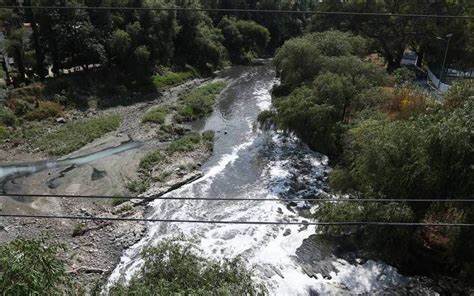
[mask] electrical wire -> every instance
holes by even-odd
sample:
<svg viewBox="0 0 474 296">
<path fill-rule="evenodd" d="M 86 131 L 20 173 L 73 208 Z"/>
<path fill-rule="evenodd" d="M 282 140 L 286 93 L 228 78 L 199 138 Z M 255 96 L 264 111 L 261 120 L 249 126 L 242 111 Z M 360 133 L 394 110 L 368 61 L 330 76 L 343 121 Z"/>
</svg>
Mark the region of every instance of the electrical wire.
<svg viewBox="0 0 474 296">
<path fill-rule="evenodd" d="M 52 219 L 75 220 L 108 221 L 148 222 L 177 223 L 213 224 L 224 224 L 247 225 L 280 225 L 319 226 L 387 226 L 410 227 L 473 227 L 474 224 L 462 223 L 422 223 L 400 222 L 389 222 L 367 221 L 343 221 L 339 222 L 331 221 L 310 222 L 304 221 L 300 222 L 278 221 L 244 221 L 222 220 L 207 220 L 185 219 L 167 219 L 145 218 L 110 217 L 84 216 L 54 215 L 41 215 L 19 214 L 0 214 L 0 217 L 9 218 L 17 218 Z"/>
<path fill-rule="evenodd" d="M 319 11 L 283 10 L 261 9 L 237 9 L 215 8 L 197 8 L 175 7 L 136 7 L 104 6 L 37 6 L 27 5 L 23 6 L 13 5 L 0 5 L 0 9 L 39 9 L 46 10 L 50 9 L 69 10 L 73 9 L 92 10 L 115 10 L 152 11 L 194 11 L 213 12 L 236 13 L 258 13 L 281 14 L 323 15 L 334 15 L 357 16 L 394 17 L 419 18 L 434 18 L 457 19 L 474 19 L 474 16 L 470 15 L 440 15 L 434 14 L 392 13 L 388 12 L 384 13 L 376 12 L 358 12 L 336 11 Z"/>
<path fill-rule="evenodd" d="M 363 199 L 359 198 L 355 199 L 343 198 L 306 198 L 287 199 L 279 198 L 233 198 L 211 197 L 208 198 L 204 197 L 180 197 L 172 196 L 168 197 L 162 196 L 153 196 L 149 197 L 137 196 L 117 196 L 95 195 L 72 195 L 50 194 L 0 194 L 0 197 L 27 197 L 32 198 L 36 197 L 41 198 L 70 198 L 72 199 L 76 198 L 93 199 L 112 199 L 131 200 L 138 199 L 147 201 L 158 200 L 179 200 L 202 201 L 223 201 L 227 202 L 238 201 L 278 202 L 313 202 L 317 203 L 332 202 L 344 202 L 367 203 L 379 203 L 402 202 L 409 202 L 418 203 L 431 202 L 454 203 L 473 203 L 474 199 L 417 199 L 413 198 L 407 199 L 396 199 L 392 198 L 388 199 L 377 199 L 373 198 Z"/>
</svg>

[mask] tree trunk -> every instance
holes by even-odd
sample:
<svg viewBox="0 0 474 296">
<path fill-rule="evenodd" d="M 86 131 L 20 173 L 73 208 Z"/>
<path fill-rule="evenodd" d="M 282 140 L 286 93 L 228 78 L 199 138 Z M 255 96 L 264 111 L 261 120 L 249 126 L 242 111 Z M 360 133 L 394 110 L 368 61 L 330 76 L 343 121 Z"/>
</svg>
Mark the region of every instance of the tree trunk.
<svg viewBox="0 0 474 296">
<path fill-rule="evenodd" d="M 398 61 L 391 59 L 393 60 L 388 60 L 387 69 L 388 72 L 391 73 L 395 70 L 400 67 L 400 61 Z"/>
<path fill-rule="evenodd" d="M 422 64 L 424 56 L 424 52 L 422 51 L 418 52 L 417 51 L 418 58 L 416 64 L 417 67 L 420 68 L 422 67 Z"/>
<path fill-rule="evenodd" d="M 45 57 L 44 52 L 39 40 L 39 34 L 38 27 L 33 14 L 32 18 L 31 23 L 33 34 L 33 44 L 35 49 L 36 67 L 36 74 L 42 79 L 46 78 L 47 72 L 44 61 Z"/>
<path fill-rule="evenodd" d="M 25 79 L 25 69 L 24 65 L 23 54 L 22 49 L 18 48 L 15 48 L 13 57 L 18 71 L 18 82 L 20 83 L 24 81 Z"/>
</svg>

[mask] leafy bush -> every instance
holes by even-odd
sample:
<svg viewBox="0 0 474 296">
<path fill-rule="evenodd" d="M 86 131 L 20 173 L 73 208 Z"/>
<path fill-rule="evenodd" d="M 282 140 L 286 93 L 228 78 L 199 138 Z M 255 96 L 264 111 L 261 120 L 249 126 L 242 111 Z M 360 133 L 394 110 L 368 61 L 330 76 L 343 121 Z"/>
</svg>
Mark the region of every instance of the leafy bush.
<svg viewBox="0 0 474 296">
<path fill-rule="evenodd" d="M 180 84 L 196 76 L 196 74 L 191 71 L 187 71 L 185 72 L 169 72 L 163 75 L 156 75 L 152 77 L 154 85 L 158 88 L 162 88 L 175 86 Z"/>
<path fill-rule="evenodd" d="M 369 248 L 391 263 L 409 262 L 415 258 L 409 252 L 418 242 L 414 235 L 417 229 L 406 227 L 362 227 L 356 230 L 352 227 L 342 226 L 324 226 L 321 230 L 332 235 L 344 235 L 357 232 L 355 237 L 357 245 L 362 247 Z M 322 204 L 315 209 L 314 216 L 321 221 L 336 221 L 334 222 L 355 221 L 403 222 L 407 223 L 415 221 L 414 215 L 412 209 L 403 203 L 326 203 Z"/>
<path fill-rule="evenodd" d="M 407 83 L 409 83 L 415 81 L 416 77 L 416 75 L 413 71 L 406 67 L 401 67 L 393 71 L 394 78 L 397 85 L 401 85 Z"/>
<path fill-rule="evenodd" d="M 448 107 L 453 108 L 461 107 L 465 101 L 470 100 L 474 100 L 474 79 L 468 79 L 466 80 L 456 81 L 445 95 L 444 100 L 445 100 L 444 104 Z"/>
<path fill-rule="evenodd" d="M 388 102 L 385 107 L 385 111 L 389 113 L 392 118 L 401 119 L 406 119 L 413 115 L 420 114 L 426 111 L 429 106 L 432 105 L 432 100 L 425 92 L 420 89 L 412 87 L 404 86 L 405 87 L 396 88 L 395 91 Z"/>
<path fill-rule="evenodd" d="M 225 16 L 220 20 L 219 27 L 222 31 L 224 36 L 224 45 L 227 49 L 231 62 L 238 63 L 248 64 L 257 56 L 263 53 L 270 39 L 270 33 L 266 28 L 253 21 L 245 20 L 237 20 L 237 18 Z"/>
<path fill-rule="evenodd" d="M 153 168 L 156 165 L 162 162 L 165 158 L 163 154 L 162 154 L 160 150 L 156 150 L 147 154 L 146 154 L 144 158 L 142 158 L 139 164 L 140 169 L 145 170 L 149 170 Z"/>
<path fill-rule="evenodd" d="M 71 280 L 66 272 L 64 261 L 58 258 L 58 253 L 64 248 L 60 245 L 56 244 L 45 245 L 44 241 L 38 240 L 32 240 L 18 239 L 9 243 L 0 246 L 0 291 L 5 295 L 63 295 L 67 292 L 69 294 L 74 294 L 70 286 Z"/>
<path fill-rule="evenodd" d="M 4 141 L 3 140 L 8 138 L 10 136 L 10 132 L 9 132 L 8 128 L 2 125 L 0 125 L 0 141 Z"/>
<path fill-rule="evenodd" d="M 258 114 L 257 121 L 262 127 L 267 127 L 272 123 L 275 121 L 276 113 L 275 111 L 270 110 L 266 110 L 264 111 L 263 111 Z"/>
<path fill-rule="evenodd" d="M 167 151 L 168 152 L 172 154 L 172 153 L 179 152 L 188 152 L 194 150 L 201 142 L 201 135 L 198 133 L 191 133 L 184 136 L 179 139 L 174 141 L 168 146 Z"/>
<path fill-rule="evenodd" d="M 154 123 L 163 124 L 165 121 L 166 116 L 170 110 L 166 107 L 160 106 L 154 108 L 149 111 L 143 116 L 142 121 L 143 123 L 150 122 Z"/>
<path fill-rule="evenodd" d="M 189 121 L 199 119 L 212 112 L 216 97 L 226 86 L 226 82 L 217 82 L 211 83 L 193 90 L 187 94 L 180 98 L 180 107 L 178 108 L 177 121 Z"/>
<path fill-rule="evenodd" d="M 277 71 L 281 77 L 282 84 L 295 88 L 305 82 L 309 83 L 313 81 L 314 77 L 324 69 L 323 64 L 328 57 L 348 56 L 352 55 L 363 56 L 366 52 L 366 40 L 358 36 L 343 32 L 337 31 L 326 31 L 326 32 L 307 34 L 301 37 L 291 39 L 285 42 L 283 46 L 278 49 L 275 56 L 274 61 Z"/>
<path fill-rule="evenodd" d="M 111 200 L 111 205 L 113 206 L 117 206 L 129 200 L 126 198 L 114 198 L 112 199 Z M 128 182 L 127 185 L 129 184 Z M 128 189 L 128 186 L 127 187 Z"/>
<path fill-rule="evenodd" d="M 10 91 L 8 95 L 8 98 L 12 100 L 17 100 L 19 99 L 28 101 L 37 100 L 42 98 L 45 87 L 43 84 L 39 83 L 34 83 L 27 86 L 19 88 L 16 88 Z"/>
<path fill-rule="evenodd" d="M 278 114 L 276 119 L 279 126 L 286 130 L 292 131 L 312 148 L 322 153 L 332 156 L 338 154 L 340 149 L 339 145 L 342 129 L 337 123 L 339 118 L 338 114 L 333 106 L 326 104 L 316 104 L 311 88 L 305 87 L 300 87 L 294 91 L 287 97 L 274 100 L 274 104 L 276 107 Z"/>
<path fill-rule="evenodd" d="M 118 283 L 110 289 L 110 295 L 114 296 L 129 295 L 154 295 L 158 296 L 173 295 L 265 295 L 266 291 L 262 286 L 255 284 L 252 280 L 252 272 L 247 270 L 244 265 L 239 259 L 227 260 L 222 263 L 206 259 L 196 254 L 199 250 L 188 242 L 182 243 L 175 240 L 167 240 L 154 247 L 145 249 L 142 253 L 144 265 L 132 278 L 128 284 Z"/>
<path fill-rule="evenodd" d="M 126 184 L 127 189 L 131 192 L 136 193 L 143 193 L 150 187 L 150 183 L 148 179 L 138 179 L 136 180 L 131 180 L 128 182 Z M 119 204 L 114 204 L 114 206 L 117 205 Z"/>
<path fill-rule="evenodd" d="M 1 123 L 7 126 L 12 126 L 16 125 L 17 119 L 13 112 L 9 109 L 5 107 L 1 106 L 0 107 L 0 123 Z"/>
<path fill-rule="evenodd" d="M 58 103 L 50 101 L 40 101 L 38 107 L 30 112 L 26 113 L 25 118 L 25 119 L 30 120 L 43 120 L 45 119 L 57 117 L 61 115 L 63 111 L 63 107 Z"/>
<path fill-rule="evenodd" d="M 86 224 L 84 223 L 76 223 L 74 227 L 72 233 L 72 237 L 80 236 L 84 234 L 86 229 Z"/>
<path fill-rule="evenodd" d="M 202 140 L 206 142 L 213 142 L 214 140 L 215 132 L 211 130 L 207 130 L 209 131 L 204 131 L 202 134 Z"/>
<path fill-rule="evenodd" d="M 61 126 L 54 131 L 41 135 L 33 140 L 33 145 L 52 155 L 64 155 L 72 152 L 76 150 L 109 132 L 116 130 L 121 125 L 121 117 L 117 115 L 110 115 L 106 116 L 100 117 L 74 122 L 71 122 Z"/>
</svg>

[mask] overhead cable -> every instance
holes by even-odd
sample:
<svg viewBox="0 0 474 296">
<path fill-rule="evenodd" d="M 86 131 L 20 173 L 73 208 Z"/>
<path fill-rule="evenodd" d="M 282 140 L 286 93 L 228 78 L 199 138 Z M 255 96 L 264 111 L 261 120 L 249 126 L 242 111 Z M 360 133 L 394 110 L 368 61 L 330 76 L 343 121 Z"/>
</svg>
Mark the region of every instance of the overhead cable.
<svg viewBox="0 0 474 296">
<path fill-rule="evenodd" d="M 289 226 L 293 225 L 306 226 L 381 226 L 404 227 L 473 227 L 474 224 L 462 223 L 426 223 L 422 222 L 418 223 L 406 222 L 391 222 L 369 221 L 319 221 L 315 222 L 299 221 L 246 221 L 224 220 L 208 220 L 186 219 L 168 219 L 146 218 L 116 217 L 83 216 L 57 215 L 43 215 L 21 214 L 0 214 L 0 217 L 8 218 L 35 219 L 51 219 L 74 220 L 107 221 L 147 222 L 178 223 L 209 224 L 223 224 L 246 225 L 285 225 Z"/>
</svg>

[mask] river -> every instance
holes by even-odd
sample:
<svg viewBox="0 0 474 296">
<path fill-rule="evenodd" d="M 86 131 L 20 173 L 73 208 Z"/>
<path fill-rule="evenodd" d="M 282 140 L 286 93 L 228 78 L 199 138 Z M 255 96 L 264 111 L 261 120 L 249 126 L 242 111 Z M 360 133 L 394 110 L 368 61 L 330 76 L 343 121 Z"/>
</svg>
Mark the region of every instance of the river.
<svg viewBox="0 0 474 296">
<path fill-rule="evenodd" d="M 292 208 L 285 199 L 309 197 L 326 190 L 325 177 L 329 169 L 326 157 L 311 151 L 294 138 L 273 132 L 263 132 L 255 127 L 257 114 L 271 107 L 270 89 L 277 81 L 273 68 L 268 65 L 253 67 L 234 67 L 219 75 L 231 82 L 223 92 L 212 115 L 204 121 L 196 124 L 197 129 L 216 131 L 214 154 L 204 167 L 204 177 L 168 194 L 173 196 L 188 197 L 259 198 L 282 198 L 282 202 L 237 201 L 209 201 L 157 200 L 150 204 L 150 218 L 169 219 L 188 219 L 260 221 L 304 221 L 294 209 L 308 207 L 305 203 L 293 204 Z M 248 266 L 255 269 L 257 280 L 265 284 L 271 295 L 337 295 L 381 292 L 405 284 L 408 279 L 397 273 L 396 269 L 381 262 L 355 260 L 351 262 L 331 256 L 331 271 L 326 275 L 310 276 L 305 272 L 297 255 L 297 251 L 306 239 L 316 231 L 315 227 L 267 225 L 231 225 L 150 223 L 143 239 L 125 252 L 109 280 L 109 284 L 121 278 L 129 279 L 141 265 L 140 251 L 145 247 L 179 234 L 195 239 L 206 256 L 217 259 L 241 256 Z"/>
</svg>

